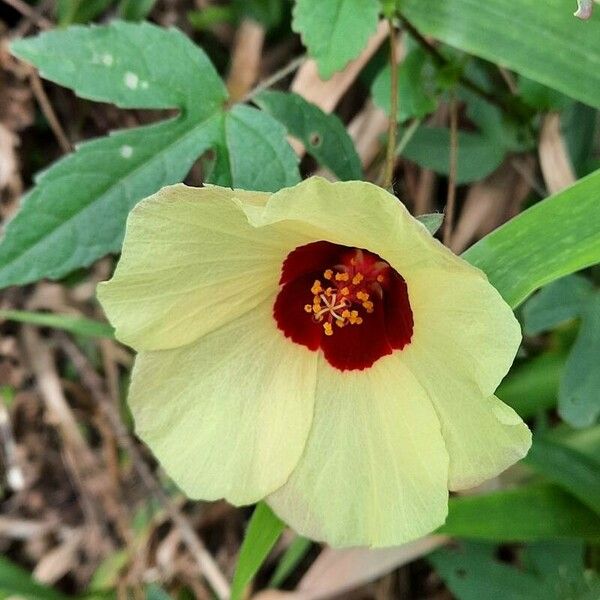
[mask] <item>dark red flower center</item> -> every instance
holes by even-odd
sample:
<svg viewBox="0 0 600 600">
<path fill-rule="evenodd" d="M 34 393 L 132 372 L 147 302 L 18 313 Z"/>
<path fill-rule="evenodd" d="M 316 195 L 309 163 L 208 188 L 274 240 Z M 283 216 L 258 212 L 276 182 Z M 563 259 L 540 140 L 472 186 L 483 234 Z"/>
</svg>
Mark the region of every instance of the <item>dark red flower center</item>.
<svg viewBox="0 0 600 600">
<path fill-rule="evenodd" d="M 280 330 L 293 341 L 315 351 L 321 348 L 326 359 L 332 366 L 341 370 L 360 370 L 370 367 L 381 357 L 403 348 L 411 341 L 413 330 L 413 319 L 406 282 L 391 266 L 377 255 L 364 249 L 353 248 L 322 241 L 298 247 L 289 254 L 283 264 L 280 282 L 281 288 L 274 305 L 274 317 Z"/>
</svg>

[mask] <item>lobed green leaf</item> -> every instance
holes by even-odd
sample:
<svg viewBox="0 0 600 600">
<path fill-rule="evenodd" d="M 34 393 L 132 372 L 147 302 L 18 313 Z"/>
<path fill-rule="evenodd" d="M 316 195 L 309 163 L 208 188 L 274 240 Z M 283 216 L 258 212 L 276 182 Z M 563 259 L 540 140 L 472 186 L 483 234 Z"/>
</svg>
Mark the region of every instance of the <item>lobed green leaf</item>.
<svg viewBox="0 0 600 600">
<path fill-rule="evenodd" d="M 292 28 L 300 35 L 312 58 L 316 60 L 320 76 L 328 80 L 335 72 L 344 68 L 349 61 L 357 57 L 364 48 L 369 38 L 376 29 L 380 5 L 377 0 L 296 0 L 293 16 Z"/>
<path fill-rule="evenodd" d="M 273 91 L 263 91 L 254 100 L 259 107 L 271 115 L 285 126 L 289 134 L 298 139 L 304 144 L 306 151 L 321 164 L 329 169 L 341 180 L 361 180 L 363 176 L 361 164 L 353 143 L 343 124 L 336 115 L 325 113 L 318 107 L 296 94 Z"/>
</svg>

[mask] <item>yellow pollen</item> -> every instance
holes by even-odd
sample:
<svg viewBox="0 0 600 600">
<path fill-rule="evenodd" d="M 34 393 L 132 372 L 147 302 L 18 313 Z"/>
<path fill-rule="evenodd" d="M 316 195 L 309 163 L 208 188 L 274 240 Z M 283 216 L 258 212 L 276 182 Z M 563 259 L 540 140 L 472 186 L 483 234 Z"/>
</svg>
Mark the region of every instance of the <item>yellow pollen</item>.
<svg viewBox="0 0 600 600">
<path fill-rule="evenodd" d="M 339 319 L 337 320 L 336 321 L 336 325 L 341 328 L 345 325 L 345 321 L 343 319 Z"/>
<path fill-rule="evenodd" d="M 356 273 L 353 278 L 352 281 L 353 284 L 356 285 L 360 284 L 363 280 L 364 279 L 364 275 L 360 273 Z"/>
<path fill-rule="evenodd" d="M 366 309 L 368 313 L 372 313 L 374 309 L 373 306 L 374 308 L 373 302 L 369 301 L 366 301 L 362 303 L 362 306 Z"/>
<path fill-rule="evenodd" d="M 342 318 L 347 319 L 349 319 L 351 315 L 350 311 L 346 309 L 342 312 Z"/>
<path fill-rule="evenodd" d="M 318 280 L 316 280 L 311 288 L 311 294 L 316 295 L 323 291 L 322 290 L 321 282 Z"/>
<path fill-rule="evenodd" d="M 333 331 L 331 323 L 327 322 L 323 324 L 323 328 L 325 333 L 325 335 L 329 336 L 333 335 Z"/>
<path fill-rule="evenodd" d="M 349 289 L 348 287 L 344 287 L 340 290 L 340 294 L 343 296 L 345 296 L 349 295 Z"/>
<path fill-rule="evenodd" d="M 355 324 L 359 325 L 362 324 L 363 320 L 361 317 L 358 317 L 355 322 Z"/>
<path fill-rule="evenodd" d="M 349 279 L 349 274 L 344 272 L 345 273 L 336 273 L 335 278 L 336 281 L 348 281 Z"/>
<path fill-rule="evenodd" d="M 380 275 L 376 276 L 378 277 L 376 278 L 379 283 L 382 283 L 384 280 L 384 276 L 380 274 Z"/>
<path fill-rule="evenodd" d="M 324 273 L 324 278 L 327 280 L 331 280 L 333 276 L 333 272 L 331 269 L 327 269 Z"/>
<path fill-rule="evenodd" d="M 325 291 L 325 295 L 329 297 L 332 296 L 333 291 L 332 288 L 327 288 Z"/>
<path fill-rule="evenodd" d="M 369 294 L 363 291 L 359 291 L 356 295 L 356 296 L 358 299 L 359 300 L 365 302 L 369 299 Z"/>
<path fill-rule="evenodd" d="M 310 313 L 314 312 L 313 311 L 313 306 L 309 304 L 306 304 L 304 307 L 305 312 Z"/>
</svg>

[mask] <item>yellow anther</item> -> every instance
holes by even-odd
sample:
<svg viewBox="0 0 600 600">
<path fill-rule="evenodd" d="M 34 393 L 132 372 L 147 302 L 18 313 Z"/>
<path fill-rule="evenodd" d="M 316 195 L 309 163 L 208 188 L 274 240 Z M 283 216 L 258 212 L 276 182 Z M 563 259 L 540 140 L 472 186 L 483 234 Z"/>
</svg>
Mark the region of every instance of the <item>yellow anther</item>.
<svg viewBox="0 0 600 600">
<path fill-rule="evenodd" d="M 322 292 L 322 288 L 320 280 L 316 280 L 311 288 L 311 294 L 316 295 Z"/>
<path fill-rule="evenodd" d="M 343 319 L 349 319 L 351 315 L 350 311 L 346 309 L 344 310 L 343 311 L 341 315 Z"/>
<path fill-rule="evenodd" d="M 363 320 L 361 317 L 359 317 L 355 320 L 355 324 L 359 325 L 362 324 Z"/>
<path fill-rule="evenodd" d="M 344 287 L 340 290 L 340 294 L 343 296 L 345 296 L 349 295 L 349 289 L 348 287 Z"/>
<path fill-rule="evenodd" d="M 372 313 L 374 309 L 374 307 L 373 302 L 369 301 L 366 301 L 362 303 L 362 306 L 366 309 L 368 313 Z"/>
<path fill-rule="evenodd" d="M 329 336 L 333 335 L 333 331 L 331 323 L 327 322 L 323 324 L 323 328 L 325 333 L 325 335 Z"/>
<path fill-rule="evenodd" d="M 349 279 L 349 274 L 344 272 L 342 273 L 336 273 L 335 278 L 336 281 L 348 281 Z"/>
<path fill-rule="evenodd" d="M 337 319 L 339 320 L 336 320 L 336 325 L 341 328 L 345 325 L 345 321 L 341 319 Z"/>
<path fill-rule="evenodd" d="M 353 284 L 356 285 L 360 284 L 363 280 L 364 279 L 364 275 L 361 273 L 356 273 L 353 278 L 352 281 Z"/>
<path fill-rule="evenodd" d="M 333 293 L 332 287 L 331 289 L 330 287 L 325 290 L 325 294 L 327 297 L 331 297 Z"/>
<path fill-rule="evenodd" d="M 384 276 L 380 274 L 380 275 L 376 276 L 378 277 L 376 278 L 379 283 L 383 283 L 384 279 Z"/>
<path fill-rule="evenodd" d="M 310 304 L 306 304 L 304 307 L 305 312 L 310 313 L 314 312 L 313 311 L 313 306 Z"/>
<path fill-rule="evenodd" d="M 359 291 L 356 295 L 356 296 L 359 300 L 364 302 L 368 301 L 369 297 L 369 294 L 363 291 Z"/>
<path fill-rule="evenodd" d="M 331 280 L 333 276 L 333 272 L 331 269 L 327 269 L 324 273 L 324 278 L 327 280 Z"/>
</svg>

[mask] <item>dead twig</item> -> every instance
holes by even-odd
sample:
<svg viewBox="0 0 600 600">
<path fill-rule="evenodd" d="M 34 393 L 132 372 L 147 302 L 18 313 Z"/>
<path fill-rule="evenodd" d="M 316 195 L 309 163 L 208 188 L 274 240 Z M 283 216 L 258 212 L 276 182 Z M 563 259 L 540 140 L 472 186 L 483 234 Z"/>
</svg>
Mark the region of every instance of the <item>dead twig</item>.
<svg viewBox="0 0 600 600">
<path fill-rule="evenodd" d="M 446 205 L 443 234 L 443 238 L 444 244 L 448 245 L 450 241 L 454 219 L 456 192 L 457 164 L 458 156 L 458 115 L 456 98 L 453 92 L 450 101 L 450 162 L 448 180 L 447 198 Z"/>
<path fill-rule="evenodd" d="M 10 6 L 27 18 L 33 22 L 42 29 L 50 29 L 53 27 L 53 23 L 44 17 L 38 14 L 37 11 L 24 1 L 22 0 L 1 0 L 6 4 Z"/>
<path fill-rule="evenodd" d="M 247 94 L 258 78 L 265 36 L 265 28 L 255 20 L 246 17 L 241 23 L 237 29 L 232 53 L 231 66 L 227 82 L 227 86 L 232 102 L 236 102 Z"/>
<path fill-rule="evenodd" d="M 398 61 L 396 43 L 397 32 L 392 19 L 388 19 L 389 33 L 390 57 L 391 76 L 390 109 L 388 128 L 388 135 L 386 157 L 383 176 L 382 180 L 384 188 L 389 189 L 393 187 L 393 177 L 397 154 L 396 149 L 397 118 L 398 102 Z"/>
<path fill-rule="evenodd" d="M 36 99 L 54 134 L 61 149 L 65 153 L 72 152 L 73 147 L 66 135 L 58 119 L 50 101 L 44 90 L 41 80 L 36 70 L 32 68 L 30 71 L 30 79 L 31 87 Z"/>
</svg>

